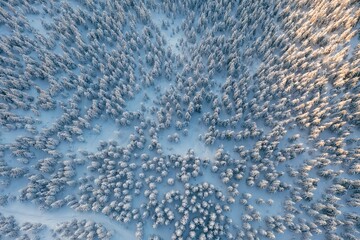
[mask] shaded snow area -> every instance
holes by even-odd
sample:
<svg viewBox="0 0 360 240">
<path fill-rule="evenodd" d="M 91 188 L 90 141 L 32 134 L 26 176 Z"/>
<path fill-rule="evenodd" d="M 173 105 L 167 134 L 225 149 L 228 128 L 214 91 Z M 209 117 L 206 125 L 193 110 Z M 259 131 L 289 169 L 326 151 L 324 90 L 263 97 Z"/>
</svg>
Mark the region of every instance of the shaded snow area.
<svg viewBox="0 0 360 240">
<path fill-rule="evenodd" d="M 295 240 L 302 239 L 351 240 L 360 239 L 360 25 L 360 2 L 352 0 L 314 1 L 259 0 L 243 1 L 237 0 L 181 1 L 165 0 L 113 1 L 91 0 L 7 0 L 0 3 L 0 239 L 81 239 L 158 239 L 169 240 L 242 239 L 246 240 L 279 239 Z"/>
</svg>

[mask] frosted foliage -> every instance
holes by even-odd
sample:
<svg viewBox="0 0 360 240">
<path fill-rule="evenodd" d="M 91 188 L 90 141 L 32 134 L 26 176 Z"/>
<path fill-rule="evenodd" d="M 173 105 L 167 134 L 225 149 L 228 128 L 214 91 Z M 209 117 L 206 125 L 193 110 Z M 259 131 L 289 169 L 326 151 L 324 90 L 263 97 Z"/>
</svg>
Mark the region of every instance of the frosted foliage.
<svg viewBox="0 0 360 240">
<path fill-rule="evenodd" d="M 248 1 L 234 0 L 137 0 L 110 1 L 98 0 L 7 0 L 0 3 L 0 239 L 286 239 L 360 239 L 360 24 L 360 2 L 355 0 L 252 0 Z"/>
</svg>

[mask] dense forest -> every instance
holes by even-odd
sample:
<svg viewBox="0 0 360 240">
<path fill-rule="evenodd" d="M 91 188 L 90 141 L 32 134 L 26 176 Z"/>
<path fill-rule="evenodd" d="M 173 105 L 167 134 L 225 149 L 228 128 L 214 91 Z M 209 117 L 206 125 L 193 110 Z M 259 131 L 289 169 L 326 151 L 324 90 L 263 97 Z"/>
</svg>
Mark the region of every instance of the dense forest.
<svg viewBox="0 0 360 240">
<path fill-rule="evenodd" d="M 304 239 L 355 240 L 360 238 L 360 3 L 356 0 L 249 0 L 138 0 L 0 0 L 0 239 L 200 239 Z"/>
</svg>

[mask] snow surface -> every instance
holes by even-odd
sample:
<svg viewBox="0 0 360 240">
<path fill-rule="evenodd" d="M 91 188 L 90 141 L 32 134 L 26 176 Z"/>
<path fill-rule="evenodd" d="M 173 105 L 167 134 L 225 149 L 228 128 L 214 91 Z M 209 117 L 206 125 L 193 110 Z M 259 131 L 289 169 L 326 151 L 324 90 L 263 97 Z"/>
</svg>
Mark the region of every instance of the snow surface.
<svg viewBox="0 0 360 240">
<path fill-rule="evenodd" d="M 113 233 L 112 239 L 135 239 L 132 231 L 120 225 L 116 222 L 110 219 L 103 215 L 94 213 L 80 213 L 73 210 L 72 209 L 62 208 L 58 210 L 42 211 L 37 208 L 32 204 L 28 203 L 16 202 L 14 203 L 10 203 L 5 207 L 0 207 L 1 213 L 5 216 L 14 216 L 18 221 L 21 224 L 28 222 L 44 224 L 50 228 L 55 229 L 58 224 L 76 219 L 90 219 L 96 222 L 100 222 L 109 230 Z"/>
</svg>

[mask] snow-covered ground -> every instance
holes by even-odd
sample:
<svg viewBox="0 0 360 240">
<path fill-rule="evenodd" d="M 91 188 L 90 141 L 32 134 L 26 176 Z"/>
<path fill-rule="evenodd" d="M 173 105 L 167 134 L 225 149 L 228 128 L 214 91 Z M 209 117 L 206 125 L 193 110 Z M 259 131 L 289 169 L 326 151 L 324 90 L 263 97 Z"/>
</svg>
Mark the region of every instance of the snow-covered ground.
<svg viewBox="0 0 360 240">
<path fill-rule="evenodd" d="M 109 230 L 113 233 L 113 239 L 117 239 L 121 238 L 128 239 L 135 239 L 134 235 L 130 230 L 125 227 L 118 224 L 114 221 L 101 214 L 91 213 L 80 213 L 73 210 L 72 209 L 62 208 L 58 210 L 42 211 L 37 208 L 33 204 L 29 203 L 16 202 L 7 204 L 6 207 L 0 207 L 1 213 L 5 216 L 14 216 L 21 225 L 27 222 L 39 223 L 43 224 L 47 226 L 51 229 L 55 229 L 58 224 L 76 219 L 90 219 L 93 221 L 101 223 Z"/>
</svg>

